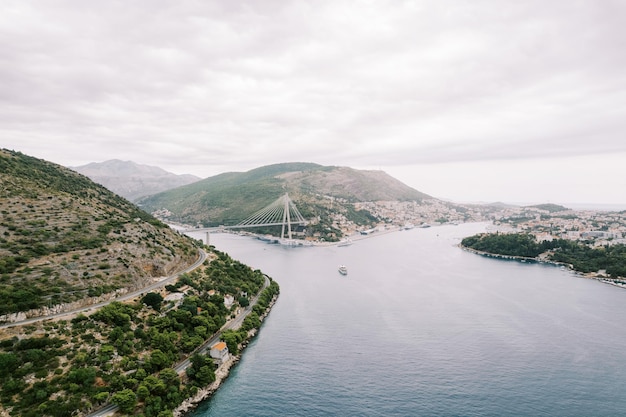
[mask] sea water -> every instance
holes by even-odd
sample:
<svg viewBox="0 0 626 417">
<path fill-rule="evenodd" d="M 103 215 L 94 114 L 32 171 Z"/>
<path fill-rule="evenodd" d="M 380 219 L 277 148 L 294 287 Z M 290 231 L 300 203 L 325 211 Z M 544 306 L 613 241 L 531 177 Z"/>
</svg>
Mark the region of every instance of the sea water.
<svg viewBox="0 0 626 417">
<path fill-rule="evenodd" d="M 212 234 L 210 243 L 237 259 L 272 276 L 281 286 L 280 298 L 259 333 L 217 393 L 191 415 L 196 416 L 626 416 L 626 324 L 626 290 L 581 277 L 553 265 L 493 259 L 463 251 L 457 246 L 461 238 L 485 230 L 486 224 L 466 224 L 379 234 L 345 247 L 287 247 L 229 234 Z M 345 277 L 337 272 L 338 264 L 345 264 L 349 271 Z"/>
</svg>

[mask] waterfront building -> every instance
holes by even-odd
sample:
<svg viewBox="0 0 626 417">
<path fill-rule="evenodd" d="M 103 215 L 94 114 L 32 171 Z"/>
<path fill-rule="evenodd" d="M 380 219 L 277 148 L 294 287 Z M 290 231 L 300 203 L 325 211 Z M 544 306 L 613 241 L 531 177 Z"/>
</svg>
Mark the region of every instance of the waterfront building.
<svg viewBox="0 0 626 417">
<path fill-rule="evenodd" d="M 229 357 L 229 353 L 228 348 L 225 342 L 220 341 L 211 346 L 210 352 L 210 356 L 219 364 L 224 363 Z"/>
</svg>

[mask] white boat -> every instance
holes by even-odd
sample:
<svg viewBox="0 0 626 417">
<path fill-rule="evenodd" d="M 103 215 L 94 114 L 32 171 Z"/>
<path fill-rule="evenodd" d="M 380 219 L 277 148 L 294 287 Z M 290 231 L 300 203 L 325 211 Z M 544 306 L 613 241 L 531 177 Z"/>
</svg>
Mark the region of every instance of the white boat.
<svg viewBox="0 0 626 417">
<path fill-rule="evenodd" d="M 339 273 L 343 275 L 347 275 L 348 271 L 346 266 L 344 265 L 340 265 L 338 269 Z"/>
</svg>

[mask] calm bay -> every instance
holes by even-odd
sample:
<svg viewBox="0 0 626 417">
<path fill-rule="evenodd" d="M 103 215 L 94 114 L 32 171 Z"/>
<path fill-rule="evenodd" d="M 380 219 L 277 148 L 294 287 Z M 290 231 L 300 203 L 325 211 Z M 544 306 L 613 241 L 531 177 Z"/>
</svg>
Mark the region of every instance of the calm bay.
<svg viewBox="0 0 626 417">
<path fill-rule="evenodd" d="M 624 416 L 626 406 L 621 387 L 626 386 L 626 329 L 620 318 L 626 316 L 626 290 L 576 276 L 574 273 L 552 265 L 493 259 L 466 252 L 456 247 L 462 238 L 485 230 L 486 224 L 464 224 L 381 234 L 346 247 L 285 247 L 231 234 L 212 234 L 210 243 L 235 258 L 268 274 L 280 284 L 281 296 L 259 333 L 217 393 L 194 412 L 192 416 L 503 416 Z M 346 264 L 350 272 L 345 277 L 336 271 L 339 264 Z"/>
</svg>

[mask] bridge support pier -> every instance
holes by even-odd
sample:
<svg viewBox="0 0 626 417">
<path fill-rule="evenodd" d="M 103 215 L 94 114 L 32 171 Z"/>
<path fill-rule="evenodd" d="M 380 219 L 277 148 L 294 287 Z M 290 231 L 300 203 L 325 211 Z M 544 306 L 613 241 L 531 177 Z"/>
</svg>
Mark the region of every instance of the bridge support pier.
<svg viewBox="0 0 626 417">
<path fill-rule="evenodd" d="M 281 239 L 284 239 L 285 229 L 285 225 L 287 225 L 288 229 L 288 239 L 292 241 L 291 221 L 290 216 L 289 203 L 290 201 L 287 194 L 285 194 L 284 199 L 284 204 L 282 224 L 281 237 Z"/>
<path fill-rule="evenodd" d="M 210 233 L 211 232 L 207 231 L 206 232 L 205 244 L 208 246 L 210 246 Z"/>
</svg>

